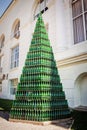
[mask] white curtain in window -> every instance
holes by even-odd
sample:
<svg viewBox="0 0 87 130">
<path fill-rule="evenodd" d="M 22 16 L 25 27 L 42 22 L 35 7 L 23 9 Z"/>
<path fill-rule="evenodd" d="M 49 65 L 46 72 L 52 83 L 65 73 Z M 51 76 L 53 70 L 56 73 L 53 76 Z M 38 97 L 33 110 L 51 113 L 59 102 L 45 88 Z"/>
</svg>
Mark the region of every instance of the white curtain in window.
<svg viewBox="0 0 87 130">
<path fill-rule="evenodd" d="M 76 43 L 80 42 L 84 40 L 84 35 L 83 22 L 82 16 L 79 17 L 74 20 L 73 19 L 73 23 L 74 37 L 74 43 Z"/>
<path fill-rule="evenodd" d="M 86 37 L 86 41 L 87 39 L 87 13 L 85 13 L 85 25 Z"/>
<path fill-rule="evenodd" d="M 82 13 L 82 7 L 81 0 L 77 0 L 76 2 L 72 4 L 72 9 L 73 17 L 75 17 Z"/>
<path fill-rule="evenodd" d="M 84 4 L 84 11 L 87 11 L 87 0 L 83 0 Z"/>
</svg>

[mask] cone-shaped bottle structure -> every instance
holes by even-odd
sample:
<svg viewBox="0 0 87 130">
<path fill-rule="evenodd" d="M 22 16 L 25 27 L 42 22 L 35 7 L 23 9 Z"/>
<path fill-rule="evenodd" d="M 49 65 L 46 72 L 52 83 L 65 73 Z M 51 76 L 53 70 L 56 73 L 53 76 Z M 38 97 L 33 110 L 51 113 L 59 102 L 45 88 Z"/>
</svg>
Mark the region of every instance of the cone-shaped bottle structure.
<svg viewBox="0 0 87 130">
<path fill-rule="evenodd" d="M 43 121 L 56 120 L 69 117 L 70 116 L 70 112 L 68 106 L 67 101 L 65 98 L 65 94 L 63 90 L 62 84 L 60 81 L 60 76 L 59 76 L 56 64 L 53 53 L 52 48 L 50 45 L 50 42 L 48 38 L 48 33 L 47 35 L 43 20 L 41 15 L 40 15 L 37 21 L 33 36 L 30 47 L 29 52 L 28 52 L 20 79 L 20 81 L 18 85 L 16 94 L 15 99 L 13 103 L 12 110 L 11 108 L 10 118 L 15 119 L 29 120 L 36 121 Z"/>
</svg>

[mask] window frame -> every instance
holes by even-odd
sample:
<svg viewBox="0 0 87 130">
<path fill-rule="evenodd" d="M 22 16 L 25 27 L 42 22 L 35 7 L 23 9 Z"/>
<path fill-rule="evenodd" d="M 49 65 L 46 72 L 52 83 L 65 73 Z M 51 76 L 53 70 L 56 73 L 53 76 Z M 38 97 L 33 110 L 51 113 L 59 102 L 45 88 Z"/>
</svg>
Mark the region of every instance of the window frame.
<svg viewBox="0 0 87 130">
<path fill-rule="evenodd" d="M 20 21 L 18 21 L 15 26 L 14 29 L 14 33 L 13 31 L 14 35 L 14 38 L 18 39 L 20 36 Z"/>
<path fill-rule="evenodd" d="M 34 16 L 34 20 L 39 17 L 40 12 L 42 14 L 46 11 L 48 10 L 47 4 L 48 2 L 48 0 L 41 0 L 41 2 L 38 2 L 37 7 L 35 9 Z M 44 5 L 44 8 L 41 8 L 42 5 Z M 37 11 L 38 7 L 39 9 L 38 14 Z"/>
<path fill-rule="evenodd" d="M 18 17 L 13 23 L 11 33 L 11 37 L 10 35 L 11 39 L 16 38 L 14 39 L 19 39 L 20 35 L 20 19 Z"/>
<path fill-rule="evenodd" d="M 18 79 L 19 78 L 15 78 L 15 79 L 11 79 L 10 82 L 10 95 L 15 95 L 16 91 L 17 91 Z M 16 80 L 17 83 L 16 84 L 15 86 L 14 83 L 11 82 L 15 82 L 13 81 Z"/>
<path fill-rule="evenodd" d="M 15 47 L 11 49 L 11 63 L 10 68 L 13 69 L 18 67 L 19 65 L 19 45 L 15 46 Z"/>
<path fill-rule="evenodd" d="M 81 0 L 82 11 L 83 12 L 78 15 L 74 17 L 73 14 L 73 4 L 74 4 L 79 0 L 72 0 L 72 15 L 73 29 L 73 35 L 75 35 L 74 32 L 75 34 L 74 29 L 74 28 L 78 26 L 74 26 L 74 21 L 80 17 L 82 16 L 82 21 L 83 25 L 82 30 L 83 28 L 83 40 L 82 41 L 78 41 L 78 38 L 76 39 L 75 38 L 74 36 L 74 45 L 75 44 L 77 44 L 83 42 L 87 40 L 87 31 L 86 27 L 87 29 L 86 25 L 85 16 L 87 13 L 87 9 L 85 12 L 84 2 L 85 1 Z M 77 42 L 75 42 L 75 40 L 76 40 L 77 40 Z M 77 32 L 77 34 L 78 34 L 78 33 Z"/>
</svg>

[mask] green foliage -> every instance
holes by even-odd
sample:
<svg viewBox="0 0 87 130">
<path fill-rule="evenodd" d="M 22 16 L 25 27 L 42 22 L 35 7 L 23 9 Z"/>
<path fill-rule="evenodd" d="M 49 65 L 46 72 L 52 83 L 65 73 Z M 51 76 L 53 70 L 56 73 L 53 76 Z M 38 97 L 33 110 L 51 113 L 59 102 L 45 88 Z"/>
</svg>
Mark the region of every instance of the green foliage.
<svg viewBox="0 0 87 130">
<path fill-rule="evenodd" d="M 5 99 L 0 99 L 0 109 L 1 107 L 0 111 L 2 109 L 6 111 L 10 111 L 11 109 L 13 100 Z"/>
</svg>

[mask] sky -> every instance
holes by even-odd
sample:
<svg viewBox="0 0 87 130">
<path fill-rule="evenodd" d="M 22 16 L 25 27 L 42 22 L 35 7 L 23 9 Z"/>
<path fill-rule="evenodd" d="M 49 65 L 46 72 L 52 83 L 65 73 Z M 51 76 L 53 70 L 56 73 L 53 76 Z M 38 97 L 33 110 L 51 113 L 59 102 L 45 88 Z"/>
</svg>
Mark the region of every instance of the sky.
<svg viewBox="0 0 87 130">
<path fill-rule="evenodd" d="M 0 18 L 2 16 L 4 12 L 7 8 L 9 5 L 13 0 L 0 0 Z"/>
</svg>

